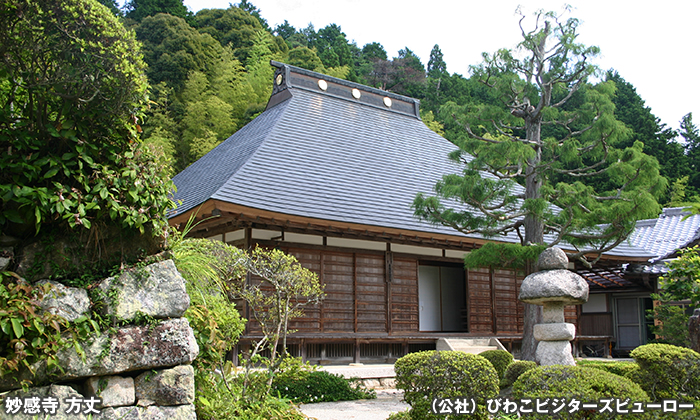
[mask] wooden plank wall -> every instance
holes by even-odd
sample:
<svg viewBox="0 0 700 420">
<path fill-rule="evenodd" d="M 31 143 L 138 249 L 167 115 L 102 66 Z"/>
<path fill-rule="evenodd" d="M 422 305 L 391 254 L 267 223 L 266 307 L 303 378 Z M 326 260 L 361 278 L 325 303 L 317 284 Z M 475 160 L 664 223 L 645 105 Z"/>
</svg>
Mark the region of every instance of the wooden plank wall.
<svg viewBox="0 0 700 420">
<path fill-rule="evenodd" d="M 321 331 L 330 332 L 336 332 L 353 331 L 355 322 L 354 309 L 354 262 L 352 254 L 330 253 L 318 253 L 323 262 L 322 279 L 325 285 L 326 298 L 321 305 L 322 325 Z"/>
<path fill-rule="evenodd" d="M 517 299 L 524 275 L 516 273 L 512 270 L 503 270 L 483 268 L 468 270 L 467 275 L 469 326 L 469 332 L 491 334 L 518 334 L 523 332 L 523 321 L 522 317 L 524 308 L 523 303 Z"/>
<path fill-rule="evenodd" d="M 385 259 L 384 255 L 371 254 L 363 254 L 355 253 L 356 295 L 357 332 L 388 332 L 387 315 L 387 295 L 385 277 Z"/>
<path fill-rule="evenodd" d="M 468 303 L 469 319 L 469 331 L 475 333 L 493 333 L 493 312 L 491 290 L 491 282 L 490 271 L 487 267 L 486 268 L 470 269 L 467 273 L 467 281 L 469 301 Z"/>
<path fill-rule="evenodd" d="M 411 258 L 403 258 L 393 257 L 393 278 L 390 285 L 391 289 L 391 326 L 393 331 L 418 331 L 419 327 L 418 312 L 418 263 L 417 259 Z"/>
<path fill-rule="evenodd" d="M 495 331 L 498 333 L 518 333 L 518 321 L 520 307 L 518 297 L 518 290 L 514 271 L 510 270 L 492 270 L 492 282 L 494 302 L 496 318 L 495 317 L 496 325 Z"/>
<path fill-rule="evenodd" d="M 317 248 L 283 247 L 282 250 L 296 257 L 302 265 L 316 273 L 325 288 L 327 296 L 320 306 L 306 308 L 304 317 L 290 322 L 290 328 L 306 334 L 333 333 L 384 333 L 419 332 L 418 309 L 418 272 L 419 258 L 404 255 L 396 256 L 389 253 L 334 250 L 322 250 Z M 517 298 L 524 275 L 518 274 L 511 270 L 482 269 L 469 269 L 466 275 L 468 299 L 467 307 L 469 332 L 488 335 L 495 334 L 517 334 L 523 331 L 523 305 Z M 567 307 L 566 314 L 567 322 L 576 322 L 576 307 Z M 252 321 L 248 329 L 249 333 L 259 332 L 259 327 Z"/>
</svg>

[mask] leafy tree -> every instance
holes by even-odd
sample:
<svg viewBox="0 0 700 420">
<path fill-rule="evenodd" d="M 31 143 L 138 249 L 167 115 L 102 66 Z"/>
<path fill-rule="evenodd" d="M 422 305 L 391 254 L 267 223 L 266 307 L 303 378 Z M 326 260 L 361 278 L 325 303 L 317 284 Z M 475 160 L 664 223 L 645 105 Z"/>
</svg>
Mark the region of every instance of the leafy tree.
<svg viewBox="0 0 700 420">
<path fill-rule="evenodd" d="M 276 26 L 273 32 L 277 35 L 282 37 L 283 39 L 287 40 L 297 32 L 295 28 L 285 19 L 283 23 Z M 292 48 L 290 45 L 290 49 Z"/>
<path fill-rule="evenodd" d="M 43 224 L 60 228 L 81 226 L 89 229 L 96 221 L 143 231 L 150 226 L 161 232 L 168 225 L 163 213 L 173 204 L 168 198 L 171 187 L 153 161 L 152 155 L 142 147 L 138 138 L 138 124 L 146 99 L 147 84 L 144 74 L 145 67 L 137 41 L 105 7 L 92 0 L 40 1 L 20 0 L 0 3 L 0 53 L 3 63 L 0 79 L 0 156 L 0 228 L 6 232 L 11 226 L 22 232 L 30 225 L 37 233 Z"/>
<path fill-rule="evenodd" d="M 249 304 L 255 319 L 261 327 L 263 336 L 255 345 L 248 360 L 245 374 L 247 378 L 258 353 L 266 348 L 270 353 L 268 370 L 269 376 L 267 387 L 268 392 L 272 384 L 273 374 L 283 360 L 278 354 L 278 345 L 286 352 L 286 336 L 294 331 L 289 329 L 289 320 L 302 316 L 304 307 L 320 303 L 325 295 L 316 274 L 302 267 L 294 257 L 277 250 L 266 250 L 258 247 L 251 251 L 246 266 L 250 274 L 256 275 L 259 281 L 252 284 L 239 283 L 236 294 Z"/>
<path fill-rule="evenodd" d="M 309 47 L 299 46 L 289 51 L 288 55 L 287 64 L 307 69 L 313 71 L 322 72 L 324 65 L 314 50 L 307 48 Z"/>
<path fill-rule="evenodd" d="M 223 46 L 231 46 L 237 59 L 246 66 L 252 50 L 258 42 L 261 32 L 266 39 L 269 48 L 273 54 L 279 54 L 287 51 L 288 47 L 282 38 L 277 39 L 261 24 L 259 20 L 246 9 L 232 6 L 227 9 L 202 9 L 196 15 L 192 25 L 202 33 L 209 34 Z"/>
<path fill-rule="evenodd" d="M 459 106 L 449 103 L 445 111 L 453 114 L 464 129 L 463 135 L 455 139 L 459 149 L 449 157 L 465 166 L 462 174 L 445 175 L 435 187 L 435 196 L 418 194 L 413 205 L 416 216 L 433 223 L 446 225 L 466 234 L 481 234 L 487 237 L 510 235 L 519 238 L 520 246 L 546 243 L 551 246 L 566 241 L 577 250 L 572 256 L 588 264 L 585 255 L 607 251 L 621 243 L 634 228 L 635 220 L 655 216 L 659 209 L 656 198 L 666 185 L 659 173 L 656 160 L 642 153 L 640 141 L 622 151 L 613 146 L 628 135 L 628 129 L 614 118 L 614 105 L 610 101 L 615 87 L 610 83 L 588 84 L 587 80 L 597 69 L 588 61 L 599 53 L 597 48 L 576 43 L 579 20 L 572 18 L 565 20 L 553 13 L 538 12 L 534 30 L 523 28 L 524 15 L 519 22 L 523 38 L 516 50 L 503 49 L 493 54 L 484 54 L 484 62 L 471 70 L 491 91 L 499 102 Z M 539 316 L 537 307 L 526 305 L 523 356 L 527 360 L 534 359 L 535 343 L 531 330 Z M 615 187 L 600 192 L 579 180 L 604 173 Z M 558 176 L 563 180 L 555 185 L 550 181 Z"/>
<path fill-rule="evenodd" d="M 192 14 L 183 3 L 183 0 L 130 0 L 126 7 L 126 17 L 134 20 L 140 22 L 145 18 L 149 16 L 154 16 L 159 13 L 165 13 L 187 20 L 191 19 Z"/>
<path fill-rule="evenodd" d="M 700 132 L 697 127 L 693 122 L 692 117 L 692 113 L 688 113 L 683 118 L 680 126 L 681 130 L 680 134 L 683 138 L 685 142 L 685 148 L 689 161 L 689 169 L 688 174 L 690 178 L 689 181 L 689 185 L 693 188 L 695 192 L 700 194 Z"/>
<path fill-rule="evenodd" d="M 394 58 L 390 61 L 379 59 L 373 59 L 372 71 L 366 76 L 368 83 L 380 89 L 390 91 L 409 96 L 419 97 L 420 88 L 425 79 L 425 72 L 422 64 L 417 56 L 410 49 L 406 48 L 399 51 L 399 56 Z"/>
<path fill-rule="evenodd" d="M 660 288 L 661 290 L 660 299 L 667 302 L 674 301 L 690 300 L 693 307 L 700 307 L 700 245 L 679 250 L 679 256 L 666 264 L 669 272 L 661 277 Z"/>
<path fill-rule="evenodd" d="M 612 100 L 615 105 L 615 115 L 618 120 L 626 124 L 631 131 L 630 137 L 620 141 L 617 147 L 630 147 L 638 140 L 644 143 L 643 153 L 656 157 L 660 164 L 660 173 L 670 181 L 676 180 L 689 173 L 689 163 L 681 144 L 675 141 L 677 134 L 673 129 L 665 127 L 658 118 L 653 115 L 650 108 L 645 106 L 643 99 L 637 94 L 636 89 L 616 72 L 608 71 L 605 79 L 615 83 L 616 93 Z"/>
<path fill-rule="evenodd" d="M 439 78 L 447 74 L 446 63 L 444 62 L 443 55 L 439 46 L 436 44 L 431 51 L 429 61 L 427 67 L 427 73 L 429 77 Z"/>
<path fill-rule="evenodd" d="M 271 30 L 266 20 L 267 19 L 262 18 L 260 9 L 259 9 L 251 3 L 246 0 L 242 0 L 235 6 L 238 8 L 246 12 L 257 19 L 263 29 L 264 29 L 268 32 L 271 32 Z"/>
<path fill-rule="evenodd" d="M 365 60 L 370 61 L 377 59 L 382 60 L 387 60 L 388 56 L 386 51 L 380 43 L 374 42 L 373 43 L 369 43 L 363 46 L 362 51 L 362 55 Z"/>
<path fill-rule="evenodd" d="M 123 16 L 123 12 L 120 10 L 116 0 L 97 0 L 99 3 L 107 7 L 115 16 L 119 17 Z"/>
<path fill-rule="evenodd" d="M 430 110 L 431 112 L 437 108 L 437 104 L 441 102 L 441 96 L 443 83 L 443 79 L 448 79 L 449 75 L 446 69 L 446 63 L 444 62 L 443 55 L 438 45 L 436 44 L 431 51 L 429 61 L 427 67 L 427 72 L 428 78 L 426 82 L 425 96 L 426 108 Z"/>
<path fill-rule="evenodd" d="M 189 74 L 194 71 L 209 72 L 216 61 L 220 59 L 222 51 L 221 45 L 211 35 L 199 33 L 181 18 L 162 13 L 154 16 L 145 17 L 135 29 L 138 40 L 144 44 L 144 59 L 148 65 L 147 74 L 151 83 L 156 84 L 164 81 L 178 92 L 182 89 Z"/>
</svg>

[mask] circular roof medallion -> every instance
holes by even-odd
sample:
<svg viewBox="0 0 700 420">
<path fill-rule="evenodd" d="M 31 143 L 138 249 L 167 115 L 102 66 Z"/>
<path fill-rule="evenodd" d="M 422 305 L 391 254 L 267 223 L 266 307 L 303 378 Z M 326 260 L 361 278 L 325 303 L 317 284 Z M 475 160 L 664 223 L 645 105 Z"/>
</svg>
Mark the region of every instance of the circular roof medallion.
<svg viewBox="0 0 700 420">
<path fill-rule="evenodd" d="M 385 105 L 385 106 L 390 107 L 392 106 L 392 102 L 391 98 L 387 97 L 385 97 L 384 96 L 383 101 Z"/>
<path fill-rule="evenodd" d="M 353 90 L 352 88 L 352 96 L 356 99 L 360 99 L 361 95 L 361 93 L 359 89 L 354 88 Z"/>
<path fill-rule="evenodd" d="M 318 85 L 321 90 L 326 91 L 328 87 L 328 85 L 326 81 L 321 79 L 322 80 L 318 80 Z"/>
<path fill-rule="evenodd" d="M 282 84 L 283 78 L 282 74 L 281 73 L 277 75 L 275 81 L 278 86 Z"/>
</svg>

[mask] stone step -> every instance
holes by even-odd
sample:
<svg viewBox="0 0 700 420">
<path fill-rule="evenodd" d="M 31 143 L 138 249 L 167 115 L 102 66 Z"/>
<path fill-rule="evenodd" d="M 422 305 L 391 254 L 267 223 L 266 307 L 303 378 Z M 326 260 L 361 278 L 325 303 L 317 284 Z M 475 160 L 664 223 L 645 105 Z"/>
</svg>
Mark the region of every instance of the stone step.
<svg viewBox="0 0 700 420">
<path fill-rule="evenodd" d="M 499 349 L 495 346 L 453 346 L 454 350 L 455 351 L 459 351 L 467 353 L 476 354 L 478 354 L 488 350 L 495 350 Z"/>
<path fill-rule="evenodd" d="M 478 338 L 440 338 L 436 344 L 436 349 L 440 351 L 460 351 L 473 354 L 478 354 L 484 351 L 491 350 L 505 349 L 501 343 L 496 338 L 490 337 L 482 337 Z"/>
</svg>

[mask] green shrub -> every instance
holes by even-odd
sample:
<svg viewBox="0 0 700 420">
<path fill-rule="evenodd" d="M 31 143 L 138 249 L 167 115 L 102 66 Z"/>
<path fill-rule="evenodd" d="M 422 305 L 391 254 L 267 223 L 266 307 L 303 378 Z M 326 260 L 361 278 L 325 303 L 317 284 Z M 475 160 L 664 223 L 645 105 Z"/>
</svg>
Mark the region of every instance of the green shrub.
<svg viewBox="0 0 700 420">
<path fill-rule="evenodd" d="M 597 402 L 602 399 L 617 398 L 624 400 L 629 398 L 631 402 L 648 402 L 650 397 L 635 383 L 629 379 L 597 369 L 575 366 L 555 366 L 542 366 L 531 369 L 521 375 L 513 385 L 513 391 L 512 395 L 514 399 L 528 398 L 533 399 L 559 399 L 564 398 L 568 401 L 576 399 L 582 403 L 590 403 Z M 564 410 L 559 418 L 554 414 L 532 414 L 531 418 L 551 419 L 556 418 L 579 419 L 606 419 L 611 417 L 610 413 L 593 412 L 586 410 L 579 410 L 572 413 Z M 649 418 L 648 413 L 627 413 L 624 418 Z"/>
<path fill-rule="evenodd" d="M 278 393 L 281 397 L 287 398 L 297 403 L 310 403 L 332 401 L 343 401 L 376 398 L 376 392 L 365 388 L 355 380 L 349 380 L 339 375 L 330 373 L 322 370 L 306 372 L 299 378 L 295 378 L 290 375 L 282 375 L 278 376 L 273 380 L 272 393 L 274 395 Z"/>
<path fill-rule="evenodd" d="M 579 360 L 577 363 L 578 366 L 600 369 L 610 373 L 629 378 L 631 373 L 638 369 L 638 365 L 636 363 L 627 361 L 611 361 L 589 360 Z"/>
<path fill-rule="evenodd" d="M 659 321 L 658 325 L 651 325 L 651 332 L 661 337 L 654 342 L 668 344 L 691 348 L 690 334 L 688 324 L 690 315 L 686 314 L 684 308 L 677 306 L 667 304 L 663 304 L 647 311 L 647 317 Z"/>
<path fill-rule="evenodd" d="M 47 284 L 35 287 L 4 274 L 0 274 L 0 379 L 19 378 L 20 370 L 27 368 L 31 370 L 31 365 L 40 361 L 46 361 L 48 368 L 58 368 L 57 353 L 68 344 L 67 340 L 60 334 L 68 328 L 68 323 L 62 318 L 40 309 L 39 303 L 43 295 L 49 291 L 51 286 Z M 30 381 L 26 379 L 19 383 L 24 387 L 30 386 Z"/>
<path fill-rule="evenodd" d="M 501 380 L 501 384 L 500 385 L 501 389 L 506 388 L 512 386 L 515 381 L 525 372 L 536 367 L 538 365 L 532 361 L 515 361 L 508 366 Z"/>
<path fill-rule="evenodd" d="M 232 398 L 231 396 L 240 394 L 242 386 L 242 377 L 232 374 L 228 367 L 224 369 L 227 378 L 226 382 L 222 375 L 206 370 L 200 370 L 196 372 L 196 395 L 195 402 L 197 419 L 204 420 L 303 420 L 307 418 L 296 409 L 289 401 L 265 394 L 261 394 L 254 400 L 247 400 Z M 259 377 L 261 386 L 265 384 L 266 374 L 262 373 Z"/>
<path fill-rule="evenodd" d="M 488 360 L 481 356 L 453 351 L 425 351 L 409 354 L 397 360 L 394 367 L 396 374 L 396 387 L 404 391 L 404 400 L 411 405 L 410 414 L 412 419 L 416 420 L 437 419 L 444 419 L 445 415 L 435 415 L 431 413 L 432 400 L 436 398 L 453 398 L 462 397 L 473 398 L 479 406 L 474 415 L 450 415 L 450 418 L 475 418 L 484 419 L 488 417 L 485 407 L 485 399 L 494 398 L 498 393 L 498 379 L 496 371 Z"/>
<path fill-rule="evenodd" d="M 387 420 L 411 420 L 411 418 L 410 414 L 408 410 L 404 410 L 406 411 L 402 411 L 390 414 L 387 418 Z"/>
<path fill-rule="evenodd" d="M 690 349 L 666 344 L 655 343 L 641 346 L 632 351 L 631 355 L 639 365 L 638 382 L 654 401 L 665 399 L 676 398 L 687 400 L 700 400 L 700 354 Z"/>
<path fill-rule="evenodd" d="M 512 355 L 508 352 L 504 350 L 488 350 L 478 354 L 490 361 L 493 366 L 496 370 L 499 379 L 503 377 L 506 370 L 508 366 L 512 363 L 514 359 Z"/>
</svg>

